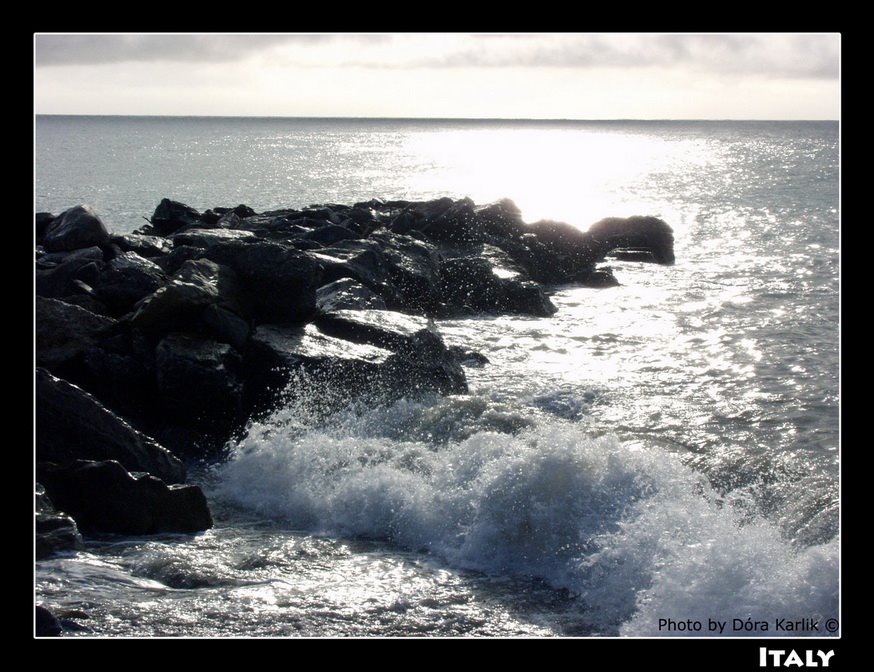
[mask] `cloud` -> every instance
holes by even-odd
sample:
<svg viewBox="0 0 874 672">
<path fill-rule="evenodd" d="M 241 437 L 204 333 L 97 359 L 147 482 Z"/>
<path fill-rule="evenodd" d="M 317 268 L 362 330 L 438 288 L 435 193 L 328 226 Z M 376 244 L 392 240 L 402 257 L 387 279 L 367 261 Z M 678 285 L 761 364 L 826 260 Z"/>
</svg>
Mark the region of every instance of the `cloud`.
<svg viewBox="0 0 874 672">
<path fill-rule="evenodd" d="M 342 34 L 323 35 L 215 34 L 187 35 L 37 35 L 36 40 L 36 66 L 87 65 L 135 62 L 225 63 L 260 57 L 275 65 L 311 68 L 359 68 L 402 69 L 475 68 L 498 69 L 517 67 L 534 68 L 672 68 L 700 74 L 739 75 L 791 78 L 838 79 L 840 36 L 836 34 L 572 34 L 472 35 L 456 33 L 400 34 L 364 35 Z"/>
</svg>

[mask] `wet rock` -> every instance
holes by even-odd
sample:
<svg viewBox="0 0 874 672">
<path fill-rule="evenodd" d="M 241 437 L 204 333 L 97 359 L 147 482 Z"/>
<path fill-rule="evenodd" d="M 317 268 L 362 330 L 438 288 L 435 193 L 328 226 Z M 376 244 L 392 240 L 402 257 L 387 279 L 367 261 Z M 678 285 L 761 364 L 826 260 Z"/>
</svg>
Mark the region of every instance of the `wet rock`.
<svg viewBox="0 0 874 672">
<path fill-rule="evenodd" d="M 207 249 L 205 256 L 216 263 L 226 265 L 235 271 L 252 307 L 254 319 L 259 322 L 280 322 L 299 323 L 308 320 L 315 312 L 317 288 L 322 285 L 322 268 L 316 261 L 305 253 L 280 244 L 264 241 L 230 241 L 217 244 Z"/>
<path fill-rule="evenodd" d="M 327 403 L 324 412 L 329 412 L 339 404 L 368 391 L 376 393 L 375 385 L 381 368 L 392 355 L 391 351 L 367 344 L 355 343 L 325 334 L 312 323 L 302 327 L 286 328 L 269 325 L 259 326 L 252 337 L 246 360 L 246 386 L 249 404 L 256 409 L 271 409 L 277 398 L 286 394 L 297 395 L 307 390 L 314 399 L 314 404 Z M 328 397 L 333 404 L 325 402 Z"/>
<path fill-rule="evenodd" d="M 35 605 L 35 628 L 34 633 L 36 637 L 56 637 L 61 636 L 62 632 L 61 624 L 51 611 L 39 605 Z"/>
<path fill-rule="evenodd" d="M 170 331 L 183 330 L 205 331 L 227 342 L 242 345 L 248 336 L 249 326 L 247 317 L 250 312 L 249 306 L 236 273 L 230 268 L 206 259 L 185 261 L 169 282 L 141 303 L 131 319 L 132 326 L 145 332 L 162 334 Z"/>
<path fill-rule="evenodd" d="M 171 251 L 173 247 L 173 243 L 164 237 L 144 235 L 132 233 L 123 235 L 115 235 L 111 237 L 111 242 L 119 247 L 122 252 L 133 252 L 144 258 L 151 258 L 161 256 Z"/>
<path fill-rule="evenodd" d="M 345 278 L 359 282 L 380 296 L 390 305 L 396 306 L 401 303 L 401 297 L 391 280 L 388 263 L 378 242 L 369 240 L 350 240 L 339 243 L 335 246 L 307 253 L 310 257 L 319 263 L 323 269 L 323 283 L 329 283 Z"/>
<path fill-rule="evenodd" d="M 486 312 L 519 314 L 537 316 L 548 316 L 557 311 L 538 283 L 512 277 L 504 278 L 498 276 L 489 260 L 481 257 L 466 257 L 446 260 L 441 266 L 441 286 L 443 298 L 450 313 L 477 313 Z"/>
<path fill-rule="evenodd" d="M 675 261 L 673 232 L 670 226 L 662 220 L 651 216 L 634 216 L 625 218 L 610 217 L 601 220 L 590 227 L 588 233 L 599 246 L 602 256 L 617 248 L 632 248 L 640 250 L 648 250 L 659 264 L 672 265 Z"/>
<path fill-rule="evenodd" d="M 465 366 L 476 368 L 480 368 L 490 363 L 490 360 L 484 355 L 476 351 L 469 350 L 460 346 L 450 346 L 449 350 L 459 363 Z"/>
<path fill-rule="evenodd" d="M 117 460 L 128 469 L 136 471 L 147 471 L 171 483 L 184 482 L 185 472 L 183 464 L 168 451 L 149 437 L 137 431 L 89 394 L 40 368 L 36 372 L 36 460 L 67 463 L 80 459 L 104 460 L 109 459 Z"/>
<path fill-rule="evenodd" d="M 60 255 L 45 255 L 36 262 L 36 295 L 52 298 L 58 298 L 90 292 L 92 287 L 104 265 L 102 250 L 98 247 L 91 247 Z"/>
<path fill-rule="evenodd" d="M 72 515 L 84 532 L 142 535 L 170 532 L 190 533 L 209 529 L 213 523 L 205 498 L 199 487 L 192 485 L 169 485 L 151 474 L 129 472 L 118 462 L 111 460 L 101 461 L 79 460 L 64 466 L 48 463 L 38 463 L 37 474 L 55 505 Z"/>
<path fill-rule="evenodd" d="M 584 286 L 595 288 L 602 288 L 619 286 L 619 282 L 615 277 L 611 269 L 607 268 L 593 270 L 580 284 Z"/>
<path fill-rule="evenodd" d="M 400 294 L 401 302 L 400 308 L 416 313 L 433 314 L 439 308 L 441 297 L 439 278 L 440 256 L 434 246 L 406 235 L 401 235 L 382 230 L 372 233 L 369 239 L 376 242 L 380 245 L 387 264 L 391 282 Z"/>
<path fill-rule="evenodd" d="M 255 235 L 252 231 L 217 228 L 192 228 L 172 234 L 170 238 L 176 246 L 186 246 L 206 248 L 221 242 L 245 239 L 254 239 Z"/>
<path fill-rule="evenodd" d="M 194 261 L 202 258 L 206 250 L 202 247 L 186 246 L 180 246 L 175 248 L 169 253 L 160 257 L 154 258 L 155 263 L 159 265 L 166 274 L 170 275 L 175 275 L 186 261 Z"/>
<path fill-rule="evenodd" d="M 41 243 L 47 230 L 55 219 L 53 214 L 45 212 L 40 212 L 35 214 L 35 234 L 37 243 Z"/>
<path fill-rule="evenodd" d="M 168 236 L 184 226 L 198 226 L 202 224 L 199 211 L 179 202 L 164 198 L 157 207 L 150 220 L 153 230 L 159 235 Z"/>
<path fill-rule="evenodd" d="M 157 384 L 163 406 L 168 416 L 181 424 L 196 427 L 210 433 L 226 434 L 241 421 L 243 409 L 243 392 L 240 374 L 242 359 L 239 353 L 229 345 L 183 333 L 172 333 L 162 339 L 156 349 L 156 364 Z"/>
<path fill-rule="evenodd" d="M 35 487 L 35 543 L 37 560 L 49 557 L 59 552 L 80 550 L 84 545 L 82 538 L 75 521 L 69 516 L 62 512 L 56 510 L 48 497 L 42 484 L 37 483 Z"/>
<path fill-rule="evenodd" d="M 342 240 L 355 239 L 360 238 L 360 235 L 343 226 L 330 224 L 308 232 L 302 236 L 308 240 L 314 241 L 324 246 L 328 246 L 336 243 Z"/>
<path fill-rule="evenodd" d="M 332 336 L 353 342 L 367 344 L 390 350 L 394 353 L 381 372 L 381 380 L 387 393 L 401 393 L 435 391 L 444 394 L 467 393 L 467 385 L 465 376 L 458 361 L 448 349 L 434 326 L 429 320 L 391 311 L 369 310 L 340 310 L 317 316 L 315 322 L 321 331 Z"/>
<path fill-rule="evenodd" d="M 80 205 L 69 209 L 60 214 L 47 228 L 42 239 L 42 243 L 47 251 L 70 251 L 109 243 L 109 234 L 104 224 L 89 205 Z"/>
<path fill-rule="evenodd" d="M 86 349 L 95 345 L 106 335 L 115 323 L 113 319 L 97 315 L 77 306 L 58 300 L 37 296 L 35 300 L 36 314 L 35 328 L 36 358 L 37 365 L 52 368 L 62 365 L 80 356 Z"/>
<path fill-rule="evenodd" d="M 382 310 L 387 309 L 385 301 L 378 295 L 360 283 L 348 278 L 342 278 L 317 289 L 317 309 L 322 312 L 330 312 L 343 309 L 373 309 Z"/>
<path fill-rule="evenodd" d="M 133 308 L 134 304 L 155 292 L 168 281 L 168 276 L 157 264 L 144 258 L 133 252 L 125 252 L 111 261 L 99 275 L 93 287 L 96 298 L 106 305 L 116 315 L 123 315 Z"/>
</svg>

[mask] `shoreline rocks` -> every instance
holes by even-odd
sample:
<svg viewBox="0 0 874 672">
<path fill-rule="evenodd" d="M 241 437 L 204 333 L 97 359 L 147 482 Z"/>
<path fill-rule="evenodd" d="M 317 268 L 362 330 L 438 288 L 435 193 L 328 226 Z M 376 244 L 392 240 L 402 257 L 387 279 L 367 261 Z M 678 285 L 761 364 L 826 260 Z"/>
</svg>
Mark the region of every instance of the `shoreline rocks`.
<svg viewBox="0 0 874 672">
<path fill-rule="evenodd" d="M 673 234 L 667 223 L 653 217 L 606 218 L 585 231 L 561 222 L 526 223 L 510 199 L 484 205 L 446 198 L 420 202 L 372 200 L 351 205 L 332 204 L 258 213 L 244 205 L 203 211 L 164 198 L 146 226 L 130 234 L 112 235 L 90 206 L 75 206 L 59 214 L 35 214 L 36 394 L 37 558 L 81 547 L 81 533 L 153 534 L 164 531 L 197 532 L 213 525 L 206 500 L 198 487 L 185 484 L 185 460 L 219 460 L 228 441 L 245 430 L 246 423 L 289 399 L 315 389 L 324 397 L 323 413 L 354 400 L 380 405 L 406 395 L 467 393 L 464 366 L 487 366 L 486 357 L 461 347 L 447 347 L 432 319 L 489 313 L 547 317 L 557 310 L 549 298 L 549 285 L 572 283 L 601 288 L 618 284 L 610 269 L 600 265 L 610 253 L 661 264 L 674 264 Z"/>
</svg>

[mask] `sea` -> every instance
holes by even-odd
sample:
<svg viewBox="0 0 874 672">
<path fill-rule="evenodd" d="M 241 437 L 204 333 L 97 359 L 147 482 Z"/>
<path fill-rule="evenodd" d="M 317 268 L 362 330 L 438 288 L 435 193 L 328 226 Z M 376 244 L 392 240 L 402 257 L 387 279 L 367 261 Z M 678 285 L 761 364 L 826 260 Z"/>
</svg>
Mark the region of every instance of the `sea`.
<svg viewBox="0 0 874 672">
<path fill-rule="evenodd" d="M 674 230 L 676 263 L 669 266 L 607 260 L 621 286 L 597 289 L 568 285 L 547 288 L 558 311 L 552 318 L 488 315 L 436 321 L 446 343 L 485 354 L 489 364 L 466 366 L 469 394 L 402 399 L 388 406 L 352 404 L 326 417 L 317 411 L 328 392 L 318 389 L 256 422 L 217 464 L 191 465 L 190 479 L 204 488 L 216 521 L 213 529 L 194 535 L 89 538 L 83 550 L 34 563 L 34 599 L 68 621 L 67 637 L 351 638 L 470 637 L 490 638 L 831 637 L 840 635 L 840 129 L 838 121 L 559 121 L 35 116 L 35 210 L 57 213 L 80 202 L 92 205 L 113 233 L 131 232 L 144 224 L 164 196 L 199 209 L 246 204 L 258 211 L 383 199 L 470 198 L 479 205 L 509 197 L 527 222 L 553 218 L 584 229 L 605 216 L 654 215 Z"/>
</svg>

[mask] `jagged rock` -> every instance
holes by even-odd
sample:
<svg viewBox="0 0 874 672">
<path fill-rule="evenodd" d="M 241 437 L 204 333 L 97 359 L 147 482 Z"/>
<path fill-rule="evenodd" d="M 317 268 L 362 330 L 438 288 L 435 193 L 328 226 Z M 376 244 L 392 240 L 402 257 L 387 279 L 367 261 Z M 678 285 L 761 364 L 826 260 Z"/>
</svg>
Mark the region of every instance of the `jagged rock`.
<svg viewBox="0 0 874 672">
<path fill-rule="evenodd" d="M 164 198 L 157 207 L 150 220 L 153 230 L 159 235 L 167 236 L 184 226 L 197 226 L 202 224 L 199 211 L 179 202 Z"/>
<path fill-rule="evenodd" d="M 109 459 L 117 460 L 128 469 L 136 471 L 147 471 L 173 484 L 184 481 L 185 469 L 182 463 L 168 451 L 149 437 L 137 431 L 91 396 L 79 388 L 53 376 L 44 369 L 38 368 L 36 372 L 36 460 L 67 463 L 80 459 L 104 460 Z"/>
<path fill-rule="evenodd" d="M 109 234 L 104 224 L 89 205 L 79 205 L 65 211 L 52 221 L 43 235 L 42 243 L 47 251 L 69 251 L 109 243 Z"/>
<path fill-rule="evenodd" d="M 42 484 L 35 484 L 35 506 L 36 558 L 38 560 L 49 557 L 60 551 L 72 551 L 79 550 L 83 547 L 84 543 L 75 521 L 69 516 L 55 509 Z"/>
<path fill-rule="evenodd" d="M 62 628 L 60 623 L 51 611 L 39 605 L 35 605 L 35 626 L 34 633 L 36 637 L 56 637 L 62 635 Z"/>
<path fill-rule="evenodd" d="M 83 308 L 58 300 L 37 296 L 36 301 L 35 339 L 36 343 L 36 365 L 51 368 L 59 366 L 81 355 L 86 349 L 95 345 L 105 336 L 116 322 L 112 319 L 94 314 Z"/>
<path fill-rule="evenodd" d="M 133 252 L 145 258 L 159 257 L 168 253 L 173 249 L 173 243 L 169 240 L 163 237 L 146 235 L 132 233 L 123 235 L 115 235 L 111 237 L 111 242 L 119 247 L 122 252 Z"/>
<path fill-rule="evenodd" d="M 205 256 L 216 263 L 227 265 L 235 271 L 252 306 L 254 319 L 259 322 L 283 322 L 300 323 L 310 318 L 315 311 L 316 299 L 316 289 L 322 284 L 322 270 L 319 264 L 306 253 L 276 243 L 264 241 L 230 241 L 217 244 L 207 249 Z"/>
<path fill-rule="evenodd" d="M 250 310 L 236 273 L 230 268 L 206 259 L 186 260 L 168 283 L 141 303 L 131 319 L 132 326 L 143 331 L 162 334 L 170 331 L 183 330 L 205 331 L 224 341 L 240 346 L 244 344 L 250 330 L 247 318 Z"/>
<path fill-rule="evenodd" d="M 329 224 L 305 233 L 303 237 L 308 240 L 314 241 L 322 245 L 327 246 L 334 244 L 342 240 L 355 239 L 360 238 L 360 235 L 343 226 L 331 224 Z"/>
<path fill-rule="evenodd" d="M 391 281 L 400 294 L 401 300 L 399 308 L 418 313 L 433 314 L 440 306 L 441 296 L 439 280 L 439 270 L 440 256 L 433 245 L 408 236 L 382 230 L 372 233 L 369 239 L 379 243 L 386 261 Z"/>
<path fill-rule="evenodd" d="M 317 289 L 317 309 L 322 312 L 330 312 L 343 309 L 375 309 L 382 310 L 387 309 L 386 303 L 381 297 L 365 286 L 349 278 L 342 278 Z"/>
<path fill-rule="evenodd" d="M 45 212 L 40 212 L 35 214 L 35 234 L 37 243 L 41 243 L 47 230 L 55 219 L 53 214 Z"/>
<path fill-rule="evenodd" d="M 181 424 L 192 426 L 207 432 L 225 434 L 241 421 L 243 409 L 243 391 L 240 377 L 242 361 L 240 354 L 229 345 L 183 333 L 172 333 L 162 339 L 156 349 L 156 363 L 157 383 L 163 406 L 169 417 Z"/>
<path fill-rule="evenodd" d="M 227 228 L 191 228 L 183 231 L 179 231 L 169 236 L 175 246 L 186 246 L 206 248 L 221 242 L 245 239 L 254 239 L 255 235 L 252 231 L 238 230 Z M 235 213 L 230 213 L 235 217 Z"/>
<path fill-rule="evenodd" d="M 590 227 L 588 233 L 598 245 L 603 255 L 617 248 L 631 248 L 650 251 L 657 263 L 668 265 L 675 263 L 673 231 L 663 220 L 649 216 L 633 216 L 625 218 L 610 217 L 601 220 Z"/>
<path fill-rule="evenodd" d="M 441 284 L 442 294 L 450 313 L 454 312 L 471 313 L 487 312 L 508 313 L 538 316 L 549 316 L 557 310 L 537 283 L 519 279 L 515 277 L 503 278 L 496 275 L 488 259 L 477 257 L 447 259 L 441 266 Z"/>
<path fill-rule="evenodd" d="M 48 463 L 38 463 L 37 475 L 54 503 L 74 517 L 83 531 L 90 532 L 140 535 L 173 532 L 191 533 L 208 529 L 213 525 L 205 497 L 197 485 L 170 485 L 150 474 L 129 472 L 115 460 L 98 461 L 79 460 L 64 466 Z"/>
<path fill-rule="evenodd" d="M 125 252 L 111 261 L 99 275 L 93 287 L 96 298 L 106 305 L 117 315 L 122 315 L 127 312 L 139 301 L 152 294 L 168 281 L 168 277 L 157 264 L 144 258 L 133 252 Z"/>
<path fill-rule="evenodd" d="M 431 321 L 391 311 L 371 310 L 340 310 L 317 316 L 315 322 L 322 332 L 345 340 L 372 345 L 390 350 L 394 353 L 381 372 L 381 378 L 387 390 L 394 390 L 400 393 L 434 391 L 444 394 L 467 393 L 467 385 L 465 376 L 458 361 L 448 349 Z"/>
<path fill-rule="evenodd" d="M 36 294 L 42 296 L 50 298 L 61 298 L 72 295 L 89 293 L 104 264 L 102 250 L 98 247 L 91 247 L 60 255 L 45 255 L 36 262 Z"/>
<path fill-rule="evenodd" d="M 194 261 L 202 258 L 205 252 L 205 248 L 189 246 L 180 246 L 173 249 L 170 253 L 154 259 L 157 264 L 169 275 L 175 275 L 186 261 Z"/>
<path fill-rule="evenodd" d="M 401 297 L 391 280 L 388 263 L 377 241 L 365 240 L 350 240 L 339 243 L 335 246 L 308 252 L 309 256 L 318 262 L 323 267 L 323 283 L 328 283 L 345 278 L 351 279 L 359 282 L 380 296 L 390 305 L 398 305 L 401 301 Z"/>
</svg>

